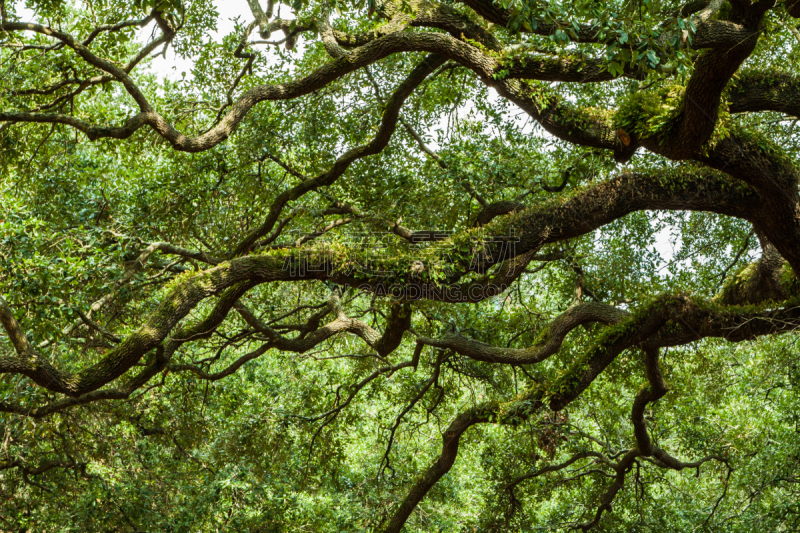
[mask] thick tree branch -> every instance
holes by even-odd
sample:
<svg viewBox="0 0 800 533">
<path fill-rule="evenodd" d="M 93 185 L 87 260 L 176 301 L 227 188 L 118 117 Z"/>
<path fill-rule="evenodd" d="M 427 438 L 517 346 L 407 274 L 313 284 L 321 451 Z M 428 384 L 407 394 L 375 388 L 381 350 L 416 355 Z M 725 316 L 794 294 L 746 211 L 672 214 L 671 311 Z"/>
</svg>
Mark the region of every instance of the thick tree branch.
<svg viewBox="0 0 800 533">
<path fill-rule="evenodd" d="M 298 281 L 302 279 L 327 279 L 341 284 L 381 291 L 400 280 L 406 297 L 439 299 L 445 301 L 479 301 L 505 289 L 501 285 L 490 289 L 481 282 L 447 286 L 416 279 L 416 263 L 410 263 L 408 272 L 394 272 L 394 278 L 379 276 L 366 279 L 348 268 L 348 259 L 323 256 L 320 270 L 297 269 L 302 257 L 291 251 L 286 253 L 241 257 L 180 280 L 140 329 L 130 335 L 95 364 L 76 374 L 63 374 L 41 357 L 36 357 L 36 364 L 28 364 L 17 358 L 0 358 L 0 372 L 24 373 L 42 387 L 72 396 L 79 396 L 95 390 L 124 374 L 147 353 L 166 339 L 176 324 L 203 300 L 241 283 L 254 284 L 278 281 Z M 685 181 L 683 187 L 678 189 L 657 177 L 627 176 L 591 188 L 562 204 L 523 212 L 514 220 L 502 220 L 489 226 L 490 230 L 501 232 L 511 222 L 518 228 L 520 237 L 515 249 L 501 255 L 499 248 L 489 254 L 479 253 L 477 261 L 471 257 L 452 261 L 453 280 L 482 264 L 488 266 L 537 251 L 547 243 L 576 237 L 636 210 L 674 208 L 711 210 L 729 215 L 750 216 L 755 199 L 746 189 L 730 189 L 728 183 L 713 175 Z M 355 330 L 373 343 L 379 338 L 350 320 L 340 319 L 335 328 Z"/>
<path fill-rule="evenodd" d="M 466 337 L 453 330 L 441 339 L 418 338 L 416 342 L 428 345 L 452 350 L 473 360 L 505 364 L 532 364 L 537 363 L 558 352 L 567 334 L 580 325 L 596 322 L 607 324 L 615 324 L 629 316 L 628 312 L 620 310 L 612 306 L 598 303 L 582 303 L 570 308 L 551 322 L 540 332 L 537 342 L 529 348 L 508 348 L 492 346 Z"/>
<path fill-rule="evenodd" d="M 731 113 L 771 111 L 800 118 L 800 79 L 792 74 L 776 72 L 753 71 L 740 74 L 729 83 L 729 108 Z"/>
</svg>

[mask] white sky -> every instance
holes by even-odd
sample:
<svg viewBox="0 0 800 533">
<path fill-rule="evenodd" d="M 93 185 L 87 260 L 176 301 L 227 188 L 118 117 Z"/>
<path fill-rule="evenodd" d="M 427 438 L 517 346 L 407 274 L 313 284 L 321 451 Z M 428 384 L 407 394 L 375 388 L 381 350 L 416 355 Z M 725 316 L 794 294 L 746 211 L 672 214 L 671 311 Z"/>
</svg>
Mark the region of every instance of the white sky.
<svg viewBox="0 0 800 533">
<path fill-rule="evenodd" d="M 247 0 L 214 0 L 214 4 L 219 13 L 217 24 L 217 30 L 208 34 L 215 40 L 219 42 L 234 29 L 233 19 L 237 17 L 249 21 L 253 19 Z M 192 65 L 192 60 L 177 58 L 169 48 L 165 57 L 161 55 L 154 59 L 152 63 L 152 70 L 164 77 L 174 81 L 182 78 L 182 72 L 186 72 L 188 78 Z M 139 39 L 144 41 L 151 35 L 155 22 L 139 31 Z"/>
</svg>

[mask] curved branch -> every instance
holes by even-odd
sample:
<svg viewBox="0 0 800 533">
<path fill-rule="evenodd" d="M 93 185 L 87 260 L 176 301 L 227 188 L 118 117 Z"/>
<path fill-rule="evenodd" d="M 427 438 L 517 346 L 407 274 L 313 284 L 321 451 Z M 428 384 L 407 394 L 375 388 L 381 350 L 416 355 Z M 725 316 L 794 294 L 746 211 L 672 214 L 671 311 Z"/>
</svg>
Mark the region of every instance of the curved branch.
<svg viewBox="0 0 800 533">
<path fill-rule="evenodd" d="M 751 217 L 756 230 L 775 246 L 796 272 L 800 272 L 800 221 L 797 217 L 799 201 L 797 190 L 800 179 L 800 172 L 793 161 L 782 152 L 782 148 L 768 144 L 747 132 L 739 130 L 718 142 L 704 156 L 696 158 L 711 167 L 718 169 L 739 180 L 756 188 L 762 197 L 761 206 Z"/>
<path fill-rule="evenodd" d="M 576 362 L 572 369 L 555 383 L 541 384 L 519 396 L 511 406 L 502 406 L 495 403 L 488 403 L 473 408 L 457 416 L 443 435 L 442 451 L 439 457 L 413 486 L 404 500 L 396 508 L 384 533 L 396 533 L 400 531 L 415 507 L 442 476 L 450 470 L 456 459 L 460 437 L 471 426 L 480 423 L 493 422 L 503 424 L 516 424 L 534 414 L 547 404 L 553 411 L 559 411 L 575 400 L 620 353 L 656 332 L 670 313 L 678 311 L 687 301 L 681 297 L 666 297 L 660 299 L 645 311 L 626 319 L 620 327 L 624 334 L 606 335 L 588 350 L 583 360 Z M 609 490 L 603 501 L 609 497 L 608 506 L 624 480 L 624 472 L 618 471 L 614 486 L 619 485 L 613 493 Z M 620 462 L 633 461 L 637 452 L 629 452 Z M 544 391 L 556 391 L 547 398 Z"/>
<path fill-rule="evenodd" d="M 109 74 L 122 83 L 124 87 L 137 104 L 142 112 L 151 112 L 152 108 L 147 99 L 126 71 L 110 61 L 99 57 L 92 53 L 84 43 L 79 42 L 71 35 L 53 28 L 39 24 L 15 22 L 2 22 L 0 26 L 0 31 L 11 32 L 28 31 L 33 32 L 56 39 L 73 50 L 85 61 L 91 65 Z M 0 120 L 7 120 L 4 116 L 8 113 L 0 113 Z"/>
<path fill-rule="evenodd" d="M 631 314 L 606 304 L 586 302 L 571 307 L 547 325 L 538 336 L 538 341 L 530 348 L 511 348 L 497 347 L 467 338 L 457 332 L 451 332 L 441 339 L 417 338 L 418 343 L 449 349 L 474 360 L 505 364 L 530 364 L 537 363 L 558 352 L 566 335 L 580 325 L 596 322 L 607 324 L 617 324 Z"/>
<path fill-rule="evenodd" d="M 644 410 L 649 403 L 657 401 L 668 392 L 668 387 L 662 376 L 658 359 L 658 348 L 647 348 L 645 352 L 645 369 L 649 384 L 638 393 L 634 401 L 631 416 L 637 447 L 628 451 L 624 456 L 614 467 L 616 474 L 614 482 L 609 485 L 600 499 L 600 503 L 592 520 L 577 525 L 576 529 L 587 531 L 598 525 L 604 512 L 610 512 L 613 500 L 617 494 L 624 486 L 624 482 L 627 474 L 633 466 L 637 458 L 653 458 L 656 465 L 661 467 L 679 471 L 688 468 L 697 468 L 699 473 L 699 466 L 711 460 L 717 460 L 727 465 L 730 473 L 730 467 L 726 459 L 716 455 L 712 455 L 693 462 L 683 462 L 671 456 L 664 450 L 653 445 L 647 430 L 644 415 Z"/>
<path fill-rule="evenodd" d="M 419 84 L 438 67 L 445 62 L 444 58 L 432 55 L 421 62 L 395 91 L 387 103 L 378 132 L 370 143 L 351 149 L 337 159 L 330 169 L 314 178 L 304 181 L 292 188 L 280 194 L 273 203 L 265 220 L 259 227 L 249 233 L 237 246 L 231 255 L 237 256 L 247 252 L 263 236 L 270 232 L 274 226 L 284 206 L 289 202 L 298 198 L 307 192 L 332 183 L 338 179 L 352 163 L 367 156 L 377 154 L 388 144 L 395 129 L 401 106 Z"/>
<path fill-rule="evenodd" d="M 610 460 L 601 453 L 589 450 L 575 454 L 565 461 L 559 464 L 549 465 L 523 475 L 517 477 L 503 487 L 503 490 L 513 491 L 514 487 L 526 480 L 541 476 L 541 475 L 559 471 L 564 469 L 582 459 L 589 458 L 601 459 L 605 463 L 610 463 Z"/>
<path fill-rule="evenodd" d="M 492 408 L 479 407 L 456 416 L 442 435 L 442 450 L 440 456 L 426 471 L 423 475 L 412 487 L 405 498 L 395 509 L 383 533 L 399 533 L 403 528 L 408 518 L 419 503 L 433 486 L 451 469 L 457 456 L 460 439 L 464 432 L 473 425 L 483 422 L 488 422 L 493 412 Z"/>
<path fill-rule="evenodd" d="M 683 160 L 695 156 L 700 149 L 711 137 L 716 127 L 722 96 L 729 82 L 739 68 L 754 50 L 761 32 L 762 21 L 764 12 L 754 6 L 741 14 L 737 8 L 731 16 L 738 18 L 749 31 L 748 36 L 730 48 L 709 50 L 702 52 L 694 64 L 694 71 L 686 86 L 678 124 L 666 135 L 657 135 L 639 139 L 643 146 L 656 153 L 674 160 Z M 716 0 L 712 4 L 723 4 Z"/>
<path fill-rule="evenodd" d="M 238 258 L 179 280 L 158 307 L 136 332 L 131 334 L 95 364 L 75 374 L 58 371 L 46 358 L 34 353 L 33 359 L 1 357 L 0 373 L 16 373 L 28 376 L 40 386 L 75 397 L 94 391 L 127 372 L 142 356 L 165 340 L 178 322 L 203 300 L 243 282 L 250 284 L 308 279 L 327 279 L 339 284 L 381 291 L 401 279 L 407 298 L 431 298 L 446 301 L 479 301 L 505 289 L 501 286 L 488 287 L 482 282 L 445 286 L 438 283 L 416 281 L 414 272 L 415 264 L 409 264 L 409 271 L 396 273 L 394 278 L 379 276 L 367 279 L 352 270 L 352 258 L 323 257 L 321 270 L 297 269 L 302 257 L 291 251 Z M 496 248 L 492 254 L 480 254 L 477 262 L 487 266 L 537 252 L 546 243 L 577 237 L 636 210 L 673 208 L 707 210 L 744 217 L 751 216 L 755 199 L 748 190 L 730 188 L 727 182 L 713 175 L 687 180 L 681 188 L 649 176 L 626 176 L 591 188 L 560 205 L 528 210 L 512 220 L 507 217 L 491 225 L 491 229 L 500 233 L 512 223 L 520 230 L 520 238 L 515 249 L 504 255 Z M 474 258 L 452 260 L 455 279 L 476 268 Z M 336 328 L 353 330 L 376 342 L 379 336 L 353 322 L 340 321 Z M 521 268 L 504 274 L 509 279 L 522 272 Z M 385 270 L 396 269 L 396 262 Z"/>
<path fill-rule="evenodd" d="M 731 113 L 771 111 L 800 118 L 800 79 L 795 75 L 777 72 L 752 71 L 744 73 L 733 79 L 729 85 L 729 108 Z"/>
<path fill-rule="evenodd" d="M 478 212 L 475 223 L 476 227 L 484 226 L 496 218 L 496 217 L 523 210 L 526 206 L 520 202 L 511 200 L 492 202 L 486 205 Z"/>
<path fill-rule="evenodd" d="M 741 24 L 722 20 L 710 20 L 724 3 L 718 0 L 714 2 L 707 2 L 705 7 L 690 17 L 697 29 L 692 39 L 692 47 L 696 49 L 708 48 L 727 49 L 734 47 L 749 35 L 749 30 Z M 568 24 L 571 30 L 575 32 L 574 42 L 583 43 L 601 43 L 599 36 L 600 26 L 590 24 L 549 22 L 544 20 L 537 20 L 535 26 L 530 30 L 521 27 L 519 32 L 547 36 L 552 36 L 557 30 L 566 28 Z M 507 28 L 512 18 L 512 12 L 503 8 L 492 0 L 458 0 L 488 21 Z"/>
<path fill-rule="evenodd" d="M 537 97 L 541 90 L 534 92 L 517 80 L 495 81 L 495 74 L 504 68 L 499 61 L 476 47 L 444 34 L 395 32 L 371 41 L 347 54 L 337 58 L 303 78 L 282 84 L 258 86 L 245 92 L 216 126 L 196 137 L 188 137 L 177 130 L 144 102 L 139 103 L 142 111 L 119 127 L 97 126 L 70 115 L 28 112 L 0 112 L 0 121 L 19 122 L 58 123 L 70 126 L 84 132 L 91 140 L 105 137 L 126 138 L 145 125 L 153 129 L 179 151 L 196 152 L 207 150 L 228 138 L 253 106 L 263 101 L 292 99 L 315 91 L 345 75 L 395 53 L 425 51 L 457 62 L 469 68 L 479 76 L 486 85 L 495 87 L 501 95 L 515 102 L 549 131 L 563 139 L 589 146 L 617 150 L 620 145 L 609 122 L 596 117 L 586 122 L 586 117 L 578 117 L 553 96 Z M 352 150 L 342 157 L 331 173 L 347 167 L 353 160 L 381 150 L 383 140 L 377 137 L 370 145 Z M 397 117 L 384 121 L 379 136 L 393 131 Z M 126 73 L 120 71 L 114 75 L 121 79 L 128 79 Z M 443 60 L 430 58 L 429 62 L 437 62 L 437 68 Z M 408 95 L 394 97 L 401 103 Z M 408 82 L 400 88 L 414 88 Z M 63 33 L 62 38 L 70 38 Z"/>
</svg>

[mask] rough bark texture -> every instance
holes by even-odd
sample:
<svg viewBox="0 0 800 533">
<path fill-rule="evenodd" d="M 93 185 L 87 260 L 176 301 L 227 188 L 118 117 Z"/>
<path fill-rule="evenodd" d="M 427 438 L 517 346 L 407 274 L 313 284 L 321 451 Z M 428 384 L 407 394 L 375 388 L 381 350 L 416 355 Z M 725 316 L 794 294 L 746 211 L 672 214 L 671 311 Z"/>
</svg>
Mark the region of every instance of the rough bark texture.
<svg viewBox="0 0 800 533">
<path fill-rule="evenodd" d="M 201 252 L 164 242 L 149 243 L 105 295 L 63 331 L 65 336 L 87 328 L 100 333 L 109 345 L 97 362 L 71 372 L 27 339 L 23 319 L 0 297 L 0 320 L 12 349 L 0 355 L 0 374 L 24 375 L 37 386 L 63 396 L 37 406 L 0 402 L 0 411 L 38 418 L 90 402 L 128 398 L 164 371 L 188 372 L 205 381 L 221 380 L 271 350 L 303 354 L 338 336 L 352 333 L 372 356 L 386 362 L 412 333 L 416 338 L 413 359 L 380 367 L 356 385 L 351 395 L 320 418 L 327 424 L 371 380 L 405 369 L 416 369 L 424 346 L 476 361 L 504 365 L 535 365 L 558 353 L 569 334 L 582 325 L 594 333 L 578 361 L 555 382 L 538 384 L 505 406 L 492 401 L 468 408 L 452 420 L 442 436 L 441 454 L 409 489 L 382 526 L 386 532 L 399 533 L 425 494 L 455 465 L 461 436 L 474 424 L 515 424 L 545 410 L 560 411 L 575 400 L 626 350 L 644 350 L 647 382 L 630 409 L 634 446 L 611 459 L 598 452 L 579 454 L 562 464 L 522 475 L 505 489 L 589 457 L 601 460 L 613 478 L 597 502 L 596 513 L 576 529 L 596 528 L 638 460 L 647 459 L 659 467 L 680 470 L 723 459 L 713 455 L 690 463 L 677 460 L 651 440 L 644 417 L 645 409 L 668 392 L 658 361 L 659 349 L 716 337 L 736 342 L 800 328 L 796 272 L 800 272 L 800 202 L 798 165 L 782 149 L 763 142 L 738 123 L 720 123 L 727 114 L 771 112 L 783 120 L 800 118 L 800 83 L 795 73 L 740 69 L 757 49 L 772 2 L 696 2 L 682 8 L 697 31 L 665 32 L 658 44 L 687 50 L 694 64 L 666 130 L 646 127 L 658 116 L 642 116 L 620 129 L 626 106 L 610 109 L 580 108 L 548 86 L 530 82 L 601 83 L 617 78 L 646 79 L 645 66 L 628 66 L 614 75 L 606 60 L 581 55 L 559 56 L 529 49 L 491 26 L 507 27 L 516 15 L 490 0 L 463 0 L 459 6 L 413 1 L 410 11 L 394 1 L 377 5 L 377 14 L 387 22 L 362 34 L 347 34 L 321 19 L 306 26 L 272 18 L 272 1 L 265 12 L 258 2 L 249 2 L 255 19 L 245 31 L 235 57 L 248 60 L 211 127 L 196 136 L 184 134 L 150 103 L 132 73 L 137 65 L 176 34 L 157 8 L 146 18 L 95 31 L 83 42 L 61 28 L 2 19 L 0 30 L 8 35 L 39 35 L 52 50 L 67 49 L 99 74 L 85 79 L 74 76 L 46 87 L 12 90 L 7 97 L 22 99 L 16 110 L 0 111 L 3 127 L 27 123 L 67 125 L 91 139 L 127 139 L 145 126 L 176 151 L 203 152 L 227 140 L 259 103 L 299 98 L 324 89 L 393 55 L 427 53 L 383 101 L 371 76 L 383 112 L 371 140 L 346 151 L 317 176 L 305 177 L 273 155 L 272 159 L 300 182 L 284 189 L 230 248 Z M 481 205 L 471 218 L 475 227 L 449 235 L 413 230 L 334 198 L 321 216 L 346 215 L 285 246 L 274 244 L 302 209 L 296 202 L 311 192 L 322 195 L 358 161 L 380 153 L 391 143 L 398 121 L 441 170 L 453 170 L 400 115 L 404 103 L 420 88 L 447 69 L 460 68 L 526 113 L 557 140 L 611 154 L 619 162 L 628 162 L 640 147 L 665 160 L 657 170 L 626 170 L 543 203 L 525 205 L 524 196 L 487 202 L 465 179 L 462 188 Z M 569 254 L 539 255 L 545 245 L 564 245 L 638 211 L 700 211 L 747 221 L 758 236 L 762 254 L 758 261 L 729 275 L 720 293 L 711 299 L 682 294 L 658 295 L 629 307 L 582 301 L 582 285 L 573 304 L 542 328 L 532 346 L 493 346 L 452 329 L 438 338 L 422 337 L 411 328 L 416 303 L 425 299 L 453 303 L 477 302 L 506 291 L 532 261 L 564 260 Z M 242 300 L 256 285 L 313 281 L 352 287 L 381 296 L 390 293 L 398 299 L 383 319 L 372 323 L 345 314 L 340 287 L 333 287 L 328 301 L 318 305 L 305 323 L 266 322 Z M 291 49 L 299 37 L 317 32 L 330 59 L 307 75 L 282 83 L 252 86 L 234 99 L 235 88 L 253 62 L 247 38 L 257 26 L 263 38 L 280 31 Z M 184 272 L 127 336 L 107 330 L 91 317 L 117 298 L 119 291 L 158 255 L 194 262 L 196 270 Z M 356 220 L 367 220 L 411 243 L 452 244 L 461 254 L 435 250 L 425 261 L 403 253 L 377 266 L 390 275 L 360 274 L 357 257 L 347 251 L 314 246 L 316 238 Z M 173 362 L 173 357 L 183 344 L 209 338 L 234 309 L 261 345 L 222 368 Z M 61 105 L 92 86 L 119 84 L 135 111 L 119 124 L 106 124 Z M 126 64 L 108 60 L 92 43 L 100 32 L 145 26 L 154 20 L 162 33 Z M 572 41 L 604 48 L 609 42 L 596 23 L 571 25 Z M 0 469 L 20 468 L 25 475 L 37 475 L 53 468 L 82 469 L 75 461 L 52 461 L 34 468 L 15 458 Z M 567 23 L 540 20 L 519 30 L 532 36 L 555 36 Z M 211 308 L 194 326 L 183 323 L 194 310 Z M 25 98 L 52 96 L 54 100 L 37 107 L 25 105 Z M 784 2 L 787 14 L 800 18 L 800 0 Z M 562 185 L 544 188 L 548 193 L 561 194 L 570 182 L 566 173 Z M 411 407 L 437 379 L 443 354 L 433 376 Z M 444 274 L 432 275 L 436 262 L 448 264 Z M 317 268 L 305 268 L 310 257 Z"/>
</svg>

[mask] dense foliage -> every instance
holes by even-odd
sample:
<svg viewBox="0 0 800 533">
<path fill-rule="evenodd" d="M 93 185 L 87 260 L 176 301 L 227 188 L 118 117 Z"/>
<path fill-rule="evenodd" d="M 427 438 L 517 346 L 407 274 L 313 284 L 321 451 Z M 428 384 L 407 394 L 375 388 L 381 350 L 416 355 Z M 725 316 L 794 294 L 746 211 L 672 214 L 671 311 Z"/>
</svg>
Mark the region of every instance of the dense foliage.
<svg viewBox="0 0 800 533">
<path fill-rule="evenodd" d="M 798 158 L 800 1 L 534 0 L 385 0 L 214 3 L 210 0 L 30 0 L 0 5 L 0 531 L 478 531 L 797 531 L 800 527 L 800 384 L 795 330 L 800 324 L 800 207 Z"/>
</svg>

